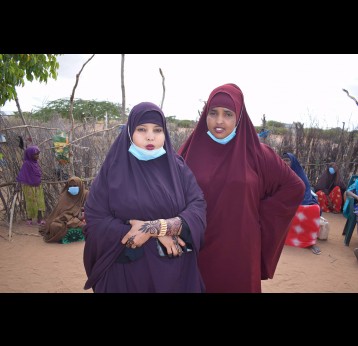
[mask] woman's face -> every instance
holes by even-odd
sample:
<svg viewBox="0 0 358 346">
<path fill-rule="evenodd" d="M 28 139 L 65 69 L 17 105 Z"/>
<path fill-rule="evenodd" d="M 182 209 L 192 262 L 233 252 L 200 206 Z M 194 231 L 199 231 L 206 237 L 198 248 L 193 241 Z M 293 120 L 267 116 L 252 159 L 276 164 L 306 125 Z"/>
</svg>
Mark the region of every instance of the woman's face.
<svg viewBox="0 0 358 346">
<path fill-rule="evenodd" d="M 337 164 L 335 162 L 331 162 L 328 166 L 328 168 L 332 167 L 336 172 L 338 169 Z"/>
<path fill-rule="evenodd" d="M 226 108 L 220 107 L 214 107 L 209 110 L 206 120 L 208 129 L 212 135 L 219 139 L 222 139 L 226 137 L 231 134 L 234 129 L 236 125 L 236 113 Z"/>
<path fill-rule="evenodd" d="M 68 186 L 67 191 L 70 195 L 78 195 L 79 191 L 80 193 L 80 188 L 77 184 L 75 180 L 71 180 L 68 182 Z"/>
<path fill-rule="evenodd" d="M 68 186 L 69 187 L 74 187 L 78 186 L 74 180 L 70 180 L 72 181 L 69 181 Z"/>
<path fill-rule="evenodd" d="M 136 127 L 132 137 L 134 144 L 139 147 L 143 149 L 150 150 L 158 149 L 164 146 L 165 138 L 164 128 L 156 124 L 150 123 L 146 123 L 140 125 Z"/>
</svg>

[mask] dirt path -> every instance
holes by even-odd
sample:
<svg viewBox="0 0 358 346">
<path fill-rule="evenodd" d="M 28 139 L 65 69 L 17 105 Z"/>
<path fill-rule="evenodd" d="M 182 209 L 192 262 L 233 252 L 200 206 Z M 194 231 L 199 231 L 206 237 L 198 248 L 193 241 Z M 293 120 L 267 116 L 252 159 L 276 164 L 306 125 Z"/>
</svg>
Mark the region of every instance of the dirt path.
<svg viewBox="0 0 358 346">
<path fill-rule="evenodd" d="M 315 293 L 319 292 L 352 293 L 358 292 L 358 262 L 353 252 L 354 248 L 358 247 L 358 237 L 356 229 L 353 233 L 349 247 L 344 245 L 342 233 L 346 219 L 340 214 L 323 213 L 323 215 L 329 222 L 330 229 L 328 239 L 326 240 L 318 240 L 317 244 L 323 252 L 319 255 L 315 255 L 308 249 L 297 248 L 289 246 L 285 246 L 273 280 L 262 281 L 263 292 L 278 292 L 287 293 L 296 292 L 305 293 L 310 292 Z"/>
<path fill-rule="evenodd" d="M 83 289 L 86 278 L 82 260 L 84 241 L 65 245 L 59 244 L 46 244 L 38 234 L 36 226 L 28 227 L 21 223 L 14 225 L 12 241 L 7 241 L 8 227 L 4 225 L 0 226 L 0 293 L 12 293 L 16 292 L 27 293 L 31 292 L 42 293 L 51 292 L 92 293 Z M 327 241 L 317 241 L 322 251 L 321 255 L 314 255 L 310 250 L 285 246 L 273 280 L 262 281 L 263 292 L 302 292 L 358 292 L 358 262 L 353 253 L 353 249 L 358 246 L 358 236 L 355 230 L 349 247 L 344 246 L 342 232 L 345 221 L 343 215 L 326 214 L 322 215 L 330 222 L 330 233 Z"/>
</svg>

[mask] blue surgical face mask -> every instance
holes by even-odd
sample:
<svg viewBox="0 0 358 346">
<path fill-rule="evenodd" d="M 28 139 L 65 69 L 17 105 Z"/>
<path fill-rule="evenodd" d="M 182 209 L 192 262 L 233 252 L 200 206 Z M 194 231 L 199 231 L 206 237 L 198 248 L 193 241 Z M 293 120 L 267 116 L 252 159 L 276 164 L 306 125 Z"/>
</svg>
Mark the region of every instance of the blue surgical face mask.
<svg viewBox="0 0 358 346">
<path fill-rule="evenodd" d="M 210 131 L 207 131 L 207 134 L 216 142 L 220 144 L 226 144 L 234 138 L 236 134 L 236 128 L 238 127 L 235 127 L 233 131 L 227 136 L 225 138 L 219 139 L 214 136 Z"/>
<path fill-rule="evenodd" d="M 162 147 L 158 149 L 149 150 L 143 149 L 137 146 L 136 146 L 133 142 L 128 150 L 132 155 L 134 155 L 138 160 L 145 161 L 155 159 L 165 154 L 166 152 L 164 148 L 165 147 Z"/>
<path fill-rule="evenodd" d="M 335 173 L 335 169 L 333 167 L 329 167 L 329 173 L 333 175 Z"/>
<path fill-rule="evenodd" d="M 77 195 L 79 192 L 79 187 L 77 186 L 72 186 L 68 188 L 68 192 L 72 195 Z"/>
</svg>

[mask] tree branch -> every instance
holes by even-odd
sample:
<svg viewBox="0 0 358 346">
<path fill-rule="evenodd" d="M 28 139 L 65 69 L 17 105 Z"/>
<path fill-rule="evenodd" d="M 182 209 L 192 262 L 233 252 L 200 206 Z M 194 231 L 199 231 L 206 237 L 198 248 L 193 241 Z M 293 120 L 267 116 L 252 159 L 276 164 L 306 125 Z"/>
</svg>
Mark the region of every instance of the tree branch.
<svg viewBox="0 0 358 346">
<path fill-rule="evenodd" d="M 162 110 L 164 101 L 165 95 L 165 78 L 163 73 L 160 67 L 159 70 L 159 71 L 162 77 L 163 94 L 163 95 L 160 108 L 161 108 Z"/>
<path fill-rule="evenodd" d="M 355 97 L 351 96 L 347 90 L 346 89 L 342 89 L 347 95 L 348 97 L 354 100 L 357 106 L 358 106 L 358 102 Z"/>
</svg>

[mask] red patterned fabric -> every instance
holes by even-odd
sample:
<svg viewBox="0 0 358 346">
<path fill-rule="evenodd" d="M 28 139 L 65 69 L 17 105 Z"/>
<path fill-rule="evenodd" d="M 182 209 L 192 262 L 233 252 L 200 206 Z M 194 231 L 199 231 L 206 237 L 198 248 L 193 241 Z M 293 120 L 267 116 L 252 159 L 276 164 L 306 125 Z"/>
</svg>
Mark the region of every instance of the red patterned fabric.
<svg viewBox="0 0 358 346">
<path fill-rule="evenodd" d="M 296 212 L 294 217 L 291 222 L 288 234 L 286 238 L 285 245 L 286 245 L 304 248 L 316 244 L 317 239 L 320 227 L 320 209 L 318 205 L 300 205 Z"/>
<path fill-rule="evenodd" d="M 329 198 L 331 199 L 332 203 L 332 208 L 329 208 L 329 205 L 327 196 L 322 190 L 316 191 L 316 193 L 318 197 L 318 201 L 320 205 L 323 212 L 325 212 L 330 213 L 328 212 L 340 213 L 342 206 L 343 200 L 340 187 L 339 186 L 335 186 L 331 192 L 329 194 Z"/>
</svg>

